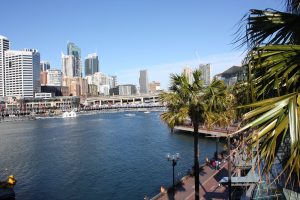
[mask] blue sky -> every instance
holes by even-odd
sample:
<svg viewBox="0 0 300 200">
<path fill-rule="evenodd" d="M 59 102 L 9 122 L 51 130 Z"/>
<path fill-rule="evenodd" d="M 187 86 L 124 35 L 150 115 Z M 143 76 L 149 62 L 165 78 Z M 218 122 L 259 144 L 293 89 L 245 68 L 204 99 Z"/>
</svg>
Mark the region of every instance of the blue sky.
<svg viewBox="0 0 300 200">
<path fill-rule="evenodd" d="M 243 49 L 236 50 L 232 44 L 237 25 L 242 17 L 252 8 L 262 9 L 269 8 L 284 10 L 283 0 L 223 0 L 219 1 L 191 0 L 113 0 L 106 1 L 102 0 L 29 0 L 23 1 L 11 0 L 1 2 L 1 10 L 0 14 L 1 22 L 0 34 L 9 38 L 11 42 L 11 49 L 35 48 L 40 51 L 42 60 L 50 61 L 52 68 L 61 68 L 61 52 L 66 53 L 67 40 L 77 44 L 82 50 L 82 58 L 86 57 L 88 53 L 98 52 L 100 60 L 100 71 L 110 75 L 117 75 L 119 83 L 123 84 L 128 83 L 138 84 L 139 70 L 147 69 L 149 73 L 149 81 L 160 81 L 164 89 L 168 86 L 170 73 L 179 73 L 185 64 L 195 68 L 200 63 L 211 63 L 212 75 L 223 71 L 232 65 L 237 65 L 241 63 Z"/>
</svg>

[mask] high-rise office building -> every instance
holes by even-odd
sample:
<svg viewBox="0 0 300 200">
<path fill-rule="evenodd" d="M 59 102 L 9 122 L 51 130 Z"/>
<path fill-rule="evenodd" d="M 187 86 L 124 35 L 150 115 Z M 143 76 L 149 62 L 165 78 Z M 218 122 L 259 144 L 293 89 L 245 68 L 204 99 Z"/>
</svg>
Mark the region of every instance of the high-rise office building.
<svg viewBox="0 0 300 200">
<path fill-rule="evenodd" d="M 189 81 L 190 85 L 193 81 L 193 76 L 191 67 L 187 66 L 183 68 L 183 75 L 187 77 Z"/>
<path fill-rule="evenodd" d="M 117 76 L 113 75 L 115 76 L 111 76 L 112 78 L 112 86 L 110 87 L 114 88 L 117 87 L 118 83 L 117 80 Z"/>
<path fill-rule="evenodd" d="M 76 77 L 80 77 L 82 76 L 81 61 L 81 50 L 76 44 L 72 42 L 68 42 L 67 47 L 67 55 L 71 55 L 74 56 L 74 76 Z"/>
<path fill-rule="evenodd" d="M 139 84 L 140 86 L 140 93 L 145 94 L 147 94 L 149 90 L 148 85 L 148 77 L 147 70 L 140 70 Z"/>
<path fill-rule="evenodd" d="M 88 55 L 85 59 L 85 75 L 93 75 L 94 73 L 99 72 L 99 62 L 98 57 L 96 53 L 92 53 L 94 54 L 88 54 Z"/>
<path fill-rule="evenodd" d="M 34 97 L 34 94 L 41 91 L 40 82 L 40 55 L 38 51 L 33 49 L 26 49 L 21 51 L 15 51 L 11 50 L 5 51 L 5 95 L 13 97 L 19 96 L 20 97 Z"/>
<path fill-rule="evenodd" d="M 61 86 L 62 84 L 62 74 L 61 70 L 55 69 L 51 69 L 47 71 L 47 86 Z"/>
<path fill-rule="evenodd" d="M 1 97 L 5 96 L 5 51 L 9 50 L 9 39 L 4 36 L 0 35 L 0 97 L 3 96 Z"/>
<path fill-rule="evenodd" d="M 41 61 L 40 64 L 41 71 L 45 71 L 50 69 L 50 63 L 46 61 Z"/>
<path fill-rule="evenodd" d="M 62 74 L 65 78 L 65 76 L 70 77 L 74 77 L 75 75 L 75 60 L 73 55 L 64 55 L 63 52 L 61 56 L 62 58 Z"/>
<path fill-rule="evenodd" d="M 132 95 L 136 94 L 136 86 L 131 84 L 128 84 L 124 85 L 119 85 L 117 86 L 119 93 L 119 95 L 125 96 Z"/>
<path fill-rule="evenodd" d="M 204 82 L 204 85 L 207 86 L 210 84 L 210 64 L 200 64 L 199 67 L 199 69 L 201 72 L 202 73 L 201 78 Z"/>
</svg>

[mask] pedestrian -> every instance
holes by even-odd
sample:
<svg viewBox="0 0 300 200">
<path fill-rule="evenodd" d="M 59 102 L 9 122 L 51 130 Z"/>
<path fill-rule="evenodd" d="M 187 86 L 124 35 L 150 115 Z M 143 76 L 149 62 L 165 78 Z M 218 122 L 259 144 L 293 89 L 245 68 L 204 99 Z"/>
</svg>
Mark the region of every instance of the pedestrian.
<svg viewBox="0 0 300 200">
<path fill-rule="evenodd" d="M 206 154 L 206 165 L 209 166 L 210 164 L 210 162 L 208 156 Z"/>
<path fill-rule="evenodd" d="M 216 169 L 216 161 L 213 161 L 212 164 L 213 169 Z"/>
</svg>

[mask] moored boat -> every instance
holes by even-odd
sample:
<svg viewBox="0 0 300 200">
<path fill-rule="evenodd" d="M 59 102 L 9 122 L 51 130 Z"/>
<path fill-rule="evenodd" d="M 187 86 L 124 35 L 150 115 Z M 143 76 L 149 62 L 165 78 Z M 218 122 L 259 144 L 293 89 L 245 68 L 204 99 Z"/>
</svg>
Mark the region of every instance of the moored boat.
<svg viewBox="0 0 300 200">
<path fill-rule="evenodd" d="M 62 117 L 65 118 L 73 118 L 77 116 L 76 112 L 73 110 L 69 112 L 67 112 L 67 111 L 63 113 Z"/>
</svg>

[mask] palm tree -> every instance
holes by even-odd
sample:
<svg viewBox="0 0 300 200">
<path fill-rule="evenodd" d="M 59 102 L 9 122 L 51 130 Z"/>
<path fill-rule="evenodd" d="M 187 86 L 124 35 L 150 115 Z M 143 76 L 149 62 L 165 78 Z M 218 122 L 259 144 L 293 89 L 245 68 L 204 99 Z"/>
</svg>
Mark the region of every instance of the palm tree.
<svg viewBox="0 0 300 200">
<path fill-rule="evenodd" d="M 232 124 L 235 119 L 236 115 L 236 111 L 235 104 L 236 104 L 234 95 L 233 95 L 223 81 L 215 79 L 213 79 L 212 83 L 208 86 L 205 88 L 204 95 L 204 99 L 206 106 L 207 110 L 205 114 L 206 118 L 205 120 L 205 124 L 206 128 L 211 129 L 215 127 L 224 127 L 226 128 Z"/>
<path fill-rule="evenodd" d="M 198 154 L 199 156 L 198 143 L 198 137 L 199 133 L 198 131 L 199 125 L 204 123 L 205 119 L 204 110 L 205 112 L 205 106 L 203 103 L 203 83 L 201 79 L 201 72 L 196 69 L 193 73 L 193 81 L 189 80 L 185 75 L 179 75 L 171 74 L 171 82 L 170 93 L 163 92 L 160 96 L 160 100 L 166 104 L 168 110 L 161 115 L 161 119 L 172 129 L 177 125 L 179 125 L 186 121 L 189 117 L 192 123 L 194 131 L 194 164 L 195 186 L 195 199 L 199 200 L 199 161 Z"/>
<path fill-rule="evenodd" d="M 300 0 L 287 0 L 287 12 L 282 12 L 271 10 L 251 10 L 247 18 L 246 35 L 240 39 L 242 45 L 247 44 L 249 48 L 249 52 L 244 62 L 248 69 L 248 82 L 250 85 L 251 98 L 253 103 L 242 108 L 251 108 L 252 110 L 244 115 L 244 120 L 248 122 L 243 128 L 234 134 L 248 130 L 252 130 L 245 141 L 250 145 L 251 149 L 257 148 L 257 154 L 263 161 L 263 173 L 268 174 L 276 160 L 281 161 L 283 171 L 287 173 L 286 184 L 290 181 L 297 182 L 300 187 L 300 79 Z M 278 174 L 277 178 L 283 174 Z"/>
</svg>

